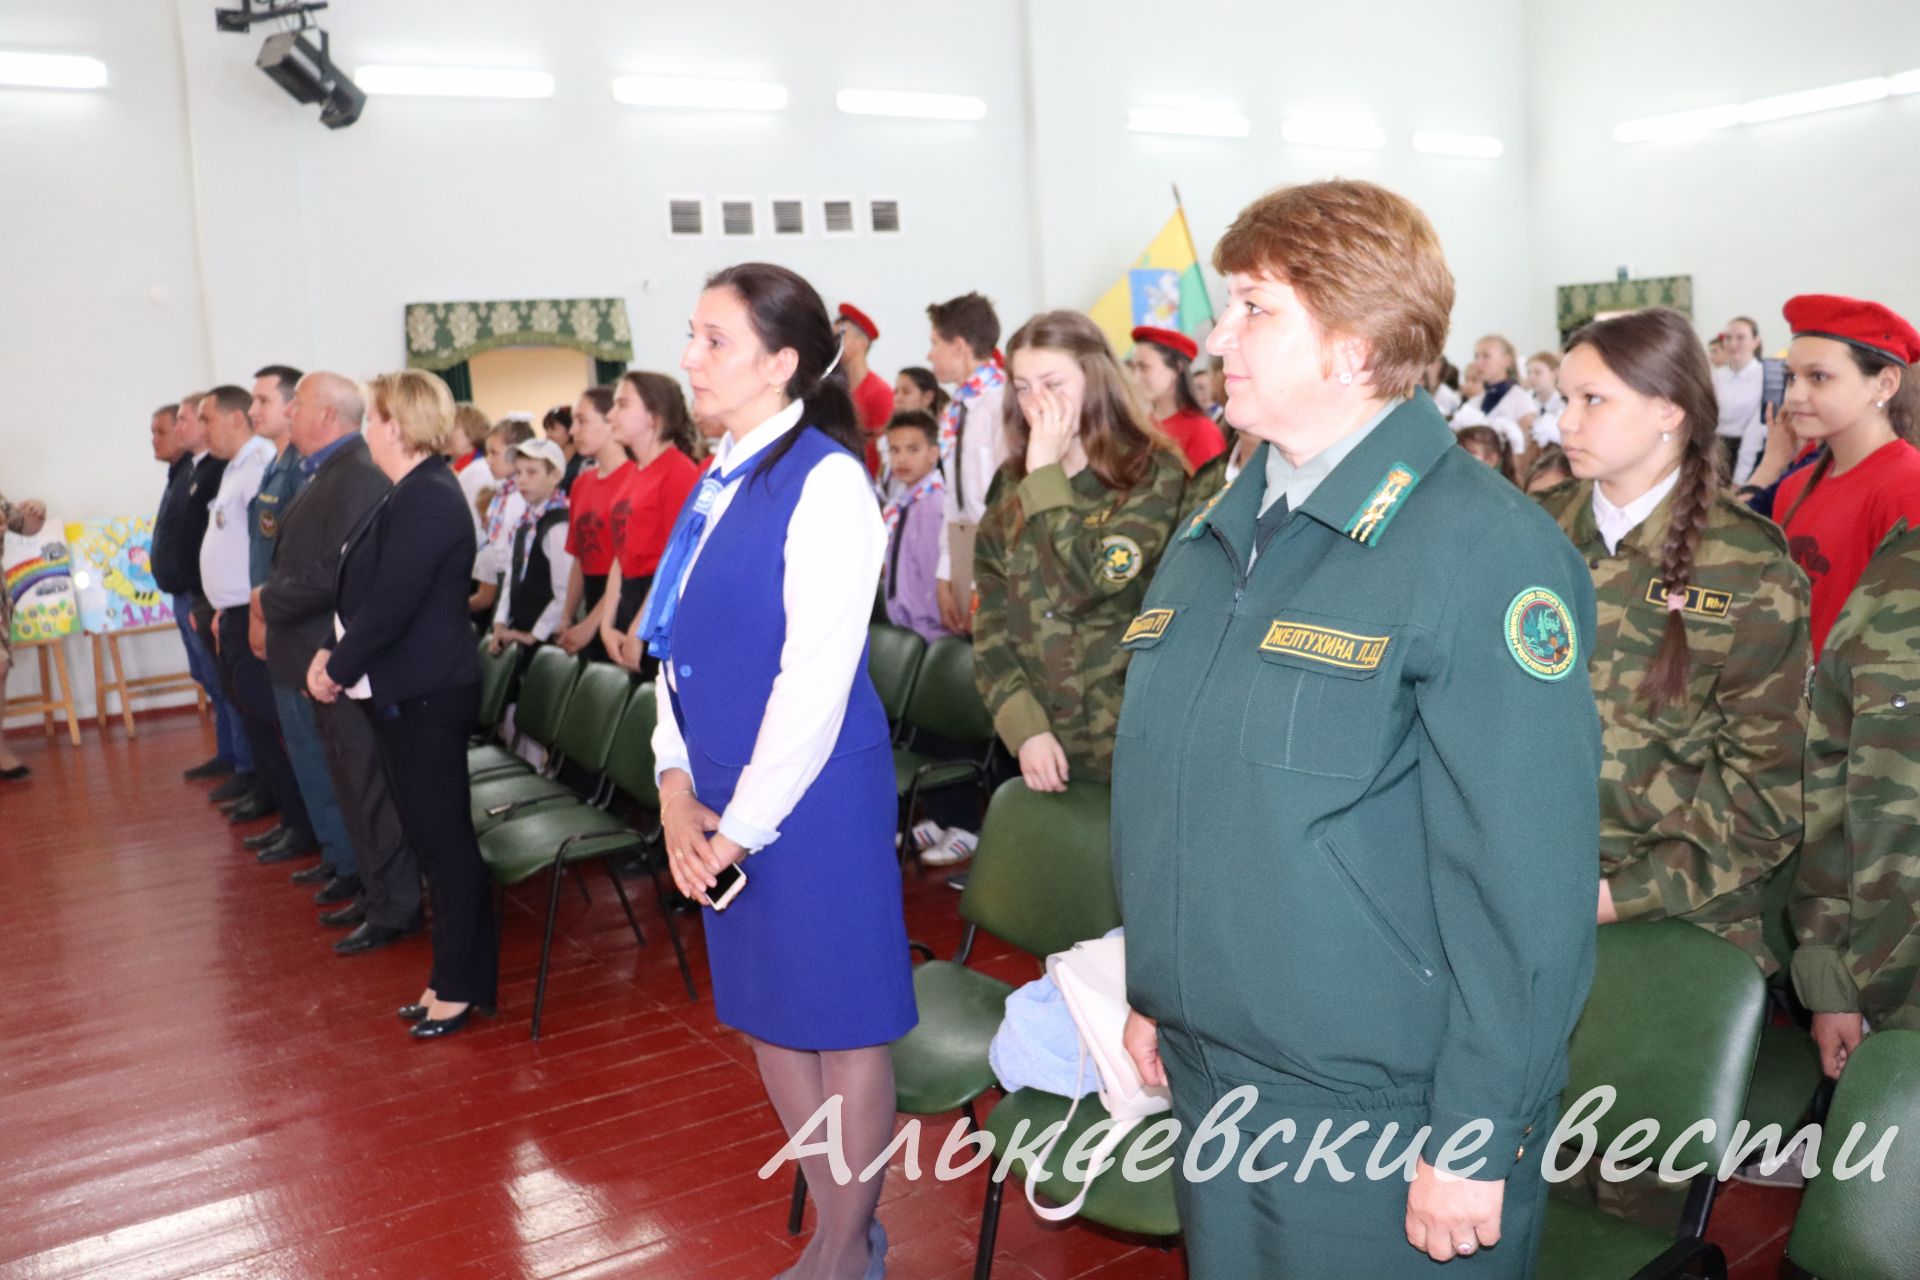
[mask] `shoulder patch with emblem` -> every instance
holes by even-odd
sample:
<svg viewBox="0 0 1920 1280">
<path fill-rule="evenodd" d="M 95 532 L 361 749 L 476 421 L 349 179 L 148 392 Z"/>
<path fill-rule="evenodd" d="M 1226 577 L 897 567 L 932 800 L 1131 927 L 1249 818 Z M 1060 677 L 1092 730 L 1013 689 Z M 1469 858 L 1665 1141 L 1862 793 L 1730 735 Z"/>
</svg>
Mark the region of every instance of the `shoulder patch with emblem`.
<svg viewBox="0 0 1920 1280">
<path fill-rule="evenodd" d="M 1284 654 L 1351 670 L 1373 671 L 1379 669 L 1391 637 L 1360 635 L 1312 625 L 1274 620 L 1260 646 L 1262 651 Z"/>
<path fill-rule="evenodd" d="M 1124 535 L 1113 535 L 1105 538 L 1100 542 L 1101 556 L 1101 573 L 1110 583 L 1123 584 L 1129 582 L 1138 576 L 1143 566 L 1144 557 L 1138 542 Z"/>
<path fill-rule="evenodd" d="M 1578 643 L 1571 612 L 1557 594 L 1544 586 L 1535 586 L 1520 592 L 1509 605 L 1504 622 L 1504 634 L 1507 645 L 1517 664 L 1530 675 L 1545 681 L 1559 681 L 1574 669 L 1578 655 Z"/>
<path fill-rule="evenodd" d="M 1190 540 L 1200 537 L 1209 516 L 1225 495 L 1226 491 L 1224 488 L 1214 494 L 1193 517 L 1183 536 Z"/>
<path fill-rule="evenodd" d="M 1686 592 L 1687 598 L 1683 608 L 1685 612 L 1722 620 L 1728 616 L 1733 598 L 1731 593 L 1689 585 Z M 1666 586 L 1660 578 L 1650 580 L 1645 596 L 1646 602 L 1664 609 L 1666 605 Z"/>
<path fill-rule="evenodd" d="M 1156 639 L 1164 634 L 1174 615 L 1174 609 L 1155 609 L 1143 612 L 1131 622 L 1122 637 L 1122 644 L 1144 639 Z"/>
<path fill-rule="evenodd" d="M 1374 545 L 1420 479 L 1420 475 L 1404 463 L 1398 463 L 1391 467 L 1372 493 L 1349 521 L 1343 530 L 1349 538 L 1364 545 Z"/>
</svg>

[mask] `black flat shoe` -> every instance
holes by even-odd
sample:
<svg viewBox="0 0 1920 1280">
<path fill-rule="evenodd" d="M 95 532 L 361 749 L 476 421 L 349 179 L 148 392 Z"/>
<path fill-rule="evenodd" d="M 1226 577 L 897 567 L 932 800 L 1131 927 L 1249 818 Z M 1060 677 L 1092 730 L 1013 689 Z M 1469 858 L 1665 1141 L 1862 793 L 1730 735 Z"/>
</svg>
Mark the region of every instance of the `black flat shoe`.
<svg viewBox="0 0 1920 1280">
<path fill-rule="evenodd" d="M 303 885 L 324 884 L 335 878 L 332 869 L 322 861 L 313 866 L 293 872 L 290 877 L 292 883 Z"/>
<path fill-rule="evenodd" d="M 409 1004 L 400 1007 L 397 1012 L 398 1019 L 408 1023 L 419 1023 L 426 1020 L 429 1012 L 429 1006 L 422 1004 Z"/>
<path fill-rule="evenodd" d="M 313 856 L 319 852 L 318 843 L 310 833 L 295 831 L 283 840 L 260 849 L 256 856 L 257 862 L 262 865 L 270 865 Z"/>
<path fill-rule="evenodd" d="M 280 841 L 288 836 L 292 829 L 283 823 L 265 832 L 243 838 L 242 843 L 245 848 L 257 851 Z"/>
<path fill-rule="evenodd" d="M 353 928 L 364 923 L 366 918 L 364 908 L 357 903 L 351 903 L 346 906 L 332 912 L 324 913 L 318 917 L 318 923 L 324 927 L 335 928 Z"/>
<path fill-rule="evenodd" d="M 32 772 L 29 766 L 22 764 L 11 768 L 0 771 L 0 781 L 18 781 L 27 778 Z"/>
<path fill-rule="evenodd" d="M 406 929 L 393 929 L 376 925 L 368 921 L 361 924 L 345 937 L 335 943 L 333 949 L 338 955 L 349 956 L 380 949 L 420 933 L 422 926 L 418 924 Z"/>
<path fill-rule="evenodd" d="M 251 793 L 254 788 L 254 776 L 250 773 L 232 772 L 229 766 L 229 775 L 226 780 L 208 792 L 208 802 L 217 805 L 239 800 Z"/>
<path fill-rule="evenodd" d="M 316 906 L 327 906 L 353 900 L 360 893 L 362 886 L 357 877 L 333 877 L 315 896 L 313 901 Z"/>
<path fill-rule="evenodd" d="M 489 1018 L 496 1016 L 497 1010 L 493 1005 L 470 1005 L 451 1018 L 436 1020 L 426 1017 L 411 1028 L 410 1035 L 414 1038 L 424 1040 L 452 1035 L 465 1027 L 471 1014 L 476 1013 Z"/>
<path fill-rule="evenodd" d="M 214 757 L 182 772 L 186 780 L 202 780 L 227 777 L 233 773 L 233 765 L 216 757 Z"/>
<path fill-rule="evenodd" d="M 278 813 L 278 806 L 270 797 L 263 794 L 259 794 L 229 809 L 224 810 L 231 824 L 242 825 L 270 817 Z"/>
</svg>

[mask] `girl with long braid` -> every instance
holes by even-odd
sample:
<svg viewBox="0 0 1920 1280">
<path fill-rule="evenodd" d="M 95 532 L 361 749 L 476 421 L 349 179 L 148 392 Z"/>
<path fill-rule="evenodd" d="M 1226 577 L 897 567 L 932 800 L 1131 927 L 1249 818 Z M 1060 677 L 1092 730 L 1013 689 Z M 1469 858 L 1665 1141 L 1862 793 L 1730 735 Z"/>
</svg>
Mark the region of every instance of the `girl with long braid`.
<svg viewBox="0 0 1920 1280">
<path fill-rule="evenodd" d="M 1690 322 L 1676 311 L 1655 308 L 1594 323 L 1573 335 L 1559 374 L 1566 405 L 1560 425 L 1574 480 L 1540 497 L 1593 570 L 1598 622 L 1587 659 L 1603 723 L 1597 921 L 1685 918 L 1743 947 L 1765 971 L 1778 967 L 1761 940 L 1763 882 L 1794 849 L 1803 826 L 1800 783 L 1805 721 L 1801 684 L 1809 662 L 1808 587 L 1779 530 L 1723 490 L 1710 365 Z"/>
</svg>

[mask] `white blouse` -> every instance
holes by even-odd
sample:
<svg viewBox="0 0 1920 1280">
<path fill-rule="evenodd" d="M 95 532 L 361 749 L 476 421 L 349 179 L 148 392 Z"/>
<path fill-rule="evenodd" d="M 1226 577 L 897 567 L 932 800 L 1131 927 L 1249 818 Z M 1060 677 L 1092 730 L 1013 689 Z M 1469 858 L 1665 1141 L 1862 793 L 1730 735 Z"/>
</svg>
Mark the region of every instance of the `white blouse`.
<svg viewBox="0 0 1920 1280">
<path fill-rule="evenodd" d="M 719 832 L 751 852 L 778 839 L 779 828 L 823 769 L 840 734 L 857 668 L 866 642 L 874 592 L 885 554 L 886 534 L 862 460 L 837 452 L 821 461 L 807 476 L 787 529 L 783 592 L 786 632 L 780 662 L 751 757 L 720 820 Z M 748 462 L 798 426 L 803 406 L 796 401 L 739 440 L 723 436 L 712 465 L 723 475 Z M 691 770 L 686 745 L 669 698 L 662 696 L 652 745 L 656 759 L 656 780 L 669 769 Z M 693 557 L 694 564 L 747 476 L 720 492 Z M 662 663 L 660 678 L 673 687 L 672 664 Z"/>
<path fill-rule="evenodd" d="M 1539 404 L 1537 416 L 1531 432 L 1534 443 L 1543 448 L 1549 445 L 1559 445 L 1563 442 L 1558 424 L 1566 406 L 1566 399 L 1557 391 L 1543 404 Z"/>
<path fill-rule="evenodd" d="M 1490 413 L 1481 409 L 1481 396 L 1466 401 L 1452 418 L 1450 424 L 1456 432 L 1469 426 L 1480 425 L 1491 426 L 1503 436 L 1516 457 L 1526 451 L 1526 438 L 1519 421 L 1521 417 L 1535 414 L 1536 410 L 1532 395 L 1517 383 L 1510 387 Z"/>
</svg>

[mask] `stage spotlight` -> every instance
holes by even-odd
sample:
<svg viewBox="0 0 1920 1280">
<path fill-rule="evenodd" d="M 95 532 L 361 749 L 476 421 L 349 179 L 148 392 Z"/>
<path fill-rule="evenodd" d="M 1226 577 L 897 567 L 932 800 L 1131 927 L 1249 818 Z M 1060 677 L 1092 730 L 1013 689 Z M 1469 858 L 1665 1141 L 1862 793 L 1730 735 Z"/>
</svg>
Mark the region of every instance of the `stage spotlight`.
<svg viewBox="0 0 1920 1280">
<path fill-rule="evenodd" d="M 271 0 L 244 0 L 242 9 L 215 9 L 217 27 L 223 31 L 245 33 L 257 22 L 292 19 L 299 25 L 267 37 L 255 64 L 297 102 L 322 104 L 321 123 L 331 129 L 343 128 L 359 120 L 367 97 L 331 59 L 329 37 L 313 23 L 312 12 L 327 7 L 323 0 L 306 0 L 296 3 L 275 3 Z"/>
</svg>

